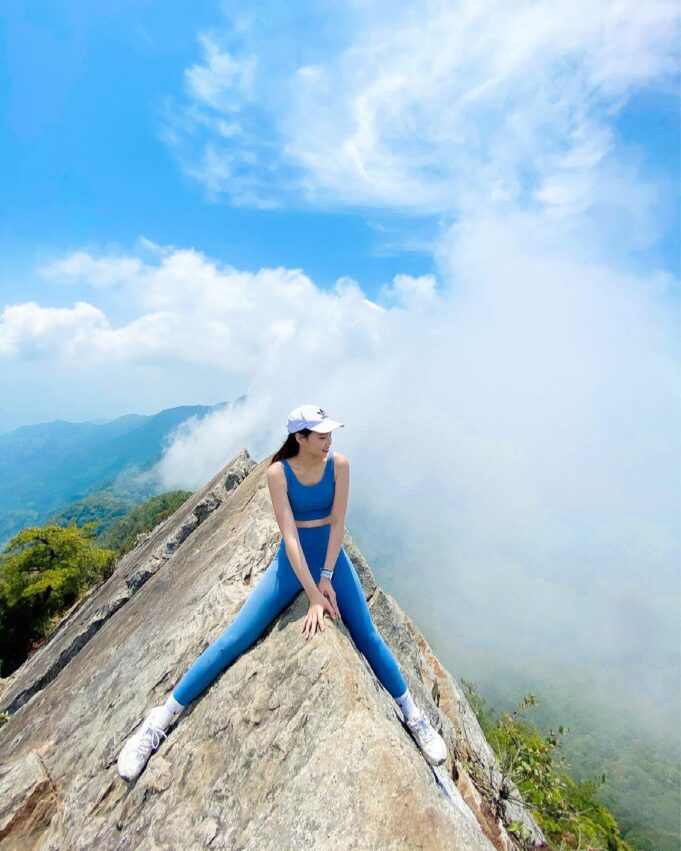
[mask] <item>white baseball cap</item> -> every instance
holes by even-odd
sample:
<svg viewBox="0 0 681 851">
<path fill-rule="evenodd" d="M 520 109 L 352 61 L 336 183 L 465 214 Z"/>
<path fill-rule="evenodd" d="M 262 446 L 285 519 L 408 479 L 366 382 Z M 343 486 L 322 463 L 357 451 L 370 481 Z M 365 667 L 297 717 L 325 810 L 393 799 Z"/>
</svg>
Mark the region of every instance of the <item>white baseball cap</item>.
<svg viewBox="0 0 681 851">
<path fill-rule="evenodd" d="M 296 408 L 289 413 L 287 423 L 287 430 L 289 434 L 293 433 L 305 428 L 321 433 L 327 433 L 338 427 L 344 427 L 343 423 L 331 419 L 327 413 L 319 406 L 310 404 L 305 404 Z"/>
</svg>

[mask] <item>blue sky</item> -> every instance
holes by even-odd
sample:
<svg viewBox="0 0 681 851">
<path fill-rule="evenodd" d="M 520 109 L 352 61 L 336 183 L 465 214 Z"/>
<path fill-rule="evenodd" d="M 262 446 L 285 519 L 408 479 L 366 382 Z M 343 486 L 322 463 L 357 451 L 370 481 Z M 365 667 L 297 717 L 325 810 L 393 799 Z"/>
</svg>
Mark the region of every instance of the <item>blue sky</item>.
<svg viewBox="0 0 681 851">
<path fill-rule="evenodd" d="M 209 29 L 221 34 L 223 43 L 243 50 L 244 38 L 230 27 L 237 13 L 226 14 L 218 4 L 103 2 L 95 6 L 49 1 L 6 5 L 0 16 L 4 62 L 7 72 L 0 93 L 5 126 L 1 146 L 4 215 L 0 231 L 0 269 L 2 294 L 6 303 L 28 297 L 56 306 L 64 300 L 32 272 L 39 262 L 85 244 L 131 246 L 141 233 L 157 243 L 192 246 L 245 270 L 269 266 L 301 267 L 323 288 L 345 275 L 356 278 L 370 297 L 397 273 L 417 275 L 434 271 L 433 256 L 427 245 L 437 231 L 438 215 L 425 210 L 361 203 L 362 199 L 312 204 L 291 196 L 279 210 L 266 210 L 234 205 L 225 194 L 210 201 L 201 183 L 183 172 L 172 149 L 160 139 L 163 104 L 169 98 L 182 99 L 185 70 L 202 60 L 198 34 Z M 658 181 L 668 192 L 659 219 L 660 231 L 655 241 L 627 262 L 637 266 L 652 265 L 678 273 L 679 243 L 679 102 L 675 86 L 667 83 L 667 90 L 633 91 L 611 121 L 619 149 L 636 151 L 641 173 Z M 352 40 L 350 11 L 332 3 L 325 15 L 283 12 L 283 4 L 260 4 L 261 15 L 252 41 L 277 51 L 271 65 L 281 69 L 328 57 Z"/>
<path fill-rule="evenodd" d="M 244 446 L 259 460 L 281 443 L 287 411 L 304 401 L 319 404 L 347 425 L 335 439 L 354 461 L 352 520 L 365 521 L 362 546 L 380 553 L 385 534 L 393 537 L 403 572 L 444 599 L 476 600 L 449 624 L 449 609 L 432 613 L 457 642 L 471 642 L 493 676 L 513 663 L 550 674 L 563 651 L 569 663 L 596 665 L 604 699 L 670 726 L 678 714 L 678 469 L 681 402 L 679 395 L 679 10 L 664 0 L 541 0 L 460 2 L 356 0 L 323 4 L 80 2 L 5 3 L 0 13 L 2 214 L 0 232 L 0 431 L 57 418 L 85 420 L 247 397 L 247 402 L 178 434 L 159 466 L 164 487 L 199 487 Z M 543 660 L 536 659 L 537 625 L 527 612 L 552 612 L 542 629 Z M 479 634 L 482 616 L 495 627 Z"/>
<path fill-rule="evenodd" d="M 283 4 L 101 2 L 95 7 L 65 0 L 6 5 L 0 13 L 0 44 L 7 72 L 0 90 L 4 128 L 0 141 L 3 215 L 0 222 L 1 390 L 13 403 L 0 410 L 0 430 L 57 417 L 85 420 L 188 403 L 210 404 L 245 393 L 255 380 L 250 364 L 268 362 L 275 348 L 316 329 L 317 314 L 286 299 L 277 309 L 283 278 L 299 269 L 313 296 L 328 294 L 322 315 L 340 329 L 348 320 L 333 289 L 339 282 L 382 309 L 403 311 L 418 328 L 419 298 L 476 291 L 461 271 L 463 236 L 473 244 L 488 230 L 482 254 L 495 254 L 503 233 L 542 244 L 559 265 L 568 254 L 639 282 L 640 291 L 655 293 L 669 327 L 679 301 L 679 96 L 678 16 L 663 3 L 612 7 L 605 3 L 520 3 L 514 8 L 489 0 L 475 12 L 455 2 Z M 175 328 L 188 328 L 184 303 L 198 279 L 200 275 L 211 301 L 245 274 L 244 292 L 258 291 L 251 311 L 275 311 L 240 340 L 226 299 L 208 314 L 200 306 L 183 343 Z M 342 345 L 363 351 L 367 340 L 353 329 Z M 203 355 L 192 343 L 210 326 Z M 187 260 L 191 250 L 200 258 L 197 270 Z M 108 392 L 83 392 L 94 383 Z M 525 309 L 519 292 L 514 309 Z"/>
<path fill-rule="evenodd" d="M 129 246 L 142 234 L 157 242 L 193 246 L 244 269 L 256 269 L 266 265 L 304 268 L 320 286 L 328 286 L 342 274 L 358 278 L 369 293 L 398 272 L 422 273 L 433 268 L 429 253 L 386 249 L 372 225 L 401 230 L 408 225 L 427 232 L 427 223 L 365 210 L 310 209 L 308 204 L 274 211 L 231 206 L 228 199 L 208 201 L 200 184 L 183 174 L 167 145 L 159 139 L 162 102 L 182 91 L 184 70 L 202 57 L 196 34 L 205 28 L 225 29 L 226 18 L 217 4 L 106 2 L 93 7 L 67 2 L 10 4 L 1 13 L 3 62 L 10 72 L 0 91 L 5 126 L 1 146 L 4 213 L 0 233 L 0 269 L 3 299 L 11 301 L 30 295 L 44 303 L 57 304 L 50 287 L 31 275 L 37 262 L 85 244 Z"/>
</svg>

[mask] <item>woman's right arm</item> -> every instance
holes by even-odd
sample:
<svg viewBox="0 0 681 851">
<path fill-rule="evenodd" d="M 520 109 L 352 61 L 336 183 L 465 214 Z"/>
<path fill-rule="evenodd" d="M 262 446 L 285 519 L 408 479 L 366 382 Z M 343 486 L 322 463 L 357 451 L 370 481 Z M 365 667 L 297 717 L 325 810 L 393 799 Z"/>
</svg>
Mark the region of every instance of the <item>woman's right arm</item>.
<svg viewBox="0 0 681 851">
<path fill-rule="evenodd" d="M 326 600 L 319 590 L 309 570 L 300 542 L 297 528 L 286 489 L 286 479 L 281 463 L 273 463 L 267 468 L 267 481 L 274 511 L 282 536 L 287 556 L 292 567 L 312 603 L 318 603 L 320 598 Z"/>
</svg>

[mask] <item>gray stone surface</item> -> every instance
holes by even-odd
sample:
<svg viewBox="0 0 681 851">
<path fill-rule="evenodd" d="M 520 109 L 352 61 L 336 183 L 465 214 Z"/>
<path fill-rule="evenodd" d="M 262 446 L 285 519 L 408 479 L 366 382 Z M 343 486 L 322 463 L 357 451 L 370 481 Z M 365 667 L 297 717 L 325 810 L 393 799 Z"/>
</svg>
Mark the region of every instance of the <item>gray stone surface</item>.
<svg viewBox="0 0 681 851">
<path fill-rule="evenodd" d="M 114 574 L 67 615 L 50 640 L 7 680 L 0 682 L 0 708 L 12 713 L 0 731 L 0 844 L 2 848 L 193 849 L 514 849 L 503 823 L 522 820 L 532 838 L 527 847 L 543 843 L 541 832 L 522 806 L 504 806 L 495 759 L 460 688 L 439 662 L 418 629 L 392 598 L 381 590 L 347 531 L 343 542 L 359 574 L 377 626 L 392 649 L 415 696 L 448 743 L 449 760 L 439 768 L 429 766 L 401 721 L 399 710 L 354 645 L 343 623 L 325 620 L 325 630 L 306 642 L 300 632 L 308 601 L 303 591 L 263 634 L 187 708 L 135 784 L 119 779 L 115 762 L 121 746 L 151 706 L 162 703 L 190 664 L 227 627 L 273 556 L 280 538 L 265 479 L 269 457 L 258 465 L 244 450 L 120 562 Z M 473 760 L 490 780 L 480 791 L 466 769 Z"/>
</svg>

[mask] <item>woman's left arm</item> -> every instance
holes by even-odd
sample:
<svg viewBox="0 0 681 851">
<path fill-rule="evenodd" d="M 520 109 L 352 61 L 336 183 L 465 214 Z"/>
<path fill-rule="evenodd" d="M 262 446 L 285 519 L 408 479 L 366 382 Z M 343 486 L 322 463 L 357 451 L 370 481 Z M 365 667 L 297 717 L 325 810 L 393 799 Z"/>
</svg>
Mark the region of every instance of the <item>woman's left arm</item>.
<svg viewBox="0 0 681 851">
<path fill-rule="evenodd" d="M 334 462 L 336 475 L 334 499 L 331 512 L 331 528 L 323 570 L 333 571 L 341 549 L 344 534 L 349 492 L 349 462 L 346 456 L 340 453 L 334 453 Z"/>
</svg>

